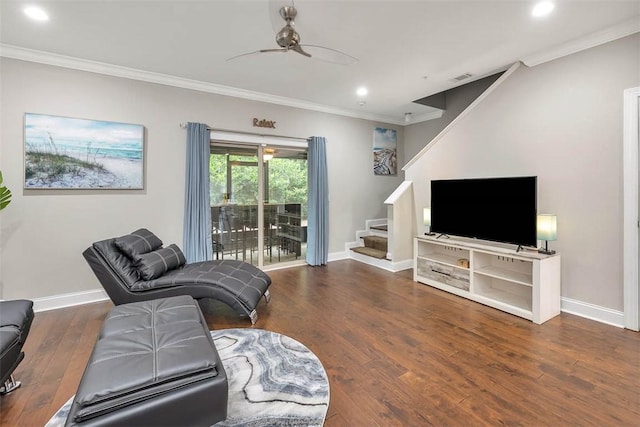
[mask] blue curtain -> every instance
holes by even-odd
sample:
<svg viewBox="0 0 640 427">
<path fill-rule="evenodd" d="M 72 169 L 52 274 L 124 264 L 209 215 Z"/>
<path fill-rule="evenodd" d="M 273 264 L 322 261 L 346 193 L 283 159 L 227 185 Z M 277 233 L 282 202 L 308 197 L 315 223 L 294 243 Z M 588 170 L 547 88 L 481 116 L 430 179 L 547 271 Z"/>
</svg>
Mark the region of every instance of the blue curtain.
<svg viewBox="0 0 640 427">
<path fill-rule="evenodd" d="M 187 123 L 187 132 L 186 174 L 185 185 L 185 203 L 183 233 L 183 240 L 184 252 L 187 262 L 198 262 L 212 259 L 211 214 L 210 203 L 209 180 L 210 135 L 207 125 L 198 123 Z"/>
<path fill-rule="evenodd" d="M 324 137 L 311 137 L 308 141 L 308 217 L 307 240 L 307 249 L 306 260 L 308 264 L 314 266 L 327 264 L 328 254 L 328 183 L 326 153 L 326 142 Z"/>
</svg>

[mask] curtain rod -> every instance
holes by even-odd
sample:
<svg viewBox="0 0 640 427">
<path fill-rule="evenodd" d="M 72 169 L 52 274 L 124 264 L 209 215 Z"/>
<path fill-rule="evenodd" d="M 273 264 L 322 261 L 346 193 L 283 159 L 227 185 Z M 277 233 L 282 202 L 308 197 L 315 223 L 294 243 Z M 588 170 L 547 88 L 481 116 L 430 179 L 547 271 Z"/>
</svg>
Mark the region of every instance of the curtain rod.
<svg viewBox="0 0 640 427">
<path fill-rule="evenodd" d="M 253 132 L 239 131 L 227 129 L 213 128 L 207 125 L 207 130 L 210 131 L 228 132 L 231 133 L 249 135 L 264 137 L 268 137 L 290 139 L 294 139 L 303 141 L 307 142 L 309 138 L 295 137 L 283 135 L 279 135 L 265 134 Z M 180 127 L 186 129 L 188 125 L 185 123 L 180 123 Z"/>
</svg>

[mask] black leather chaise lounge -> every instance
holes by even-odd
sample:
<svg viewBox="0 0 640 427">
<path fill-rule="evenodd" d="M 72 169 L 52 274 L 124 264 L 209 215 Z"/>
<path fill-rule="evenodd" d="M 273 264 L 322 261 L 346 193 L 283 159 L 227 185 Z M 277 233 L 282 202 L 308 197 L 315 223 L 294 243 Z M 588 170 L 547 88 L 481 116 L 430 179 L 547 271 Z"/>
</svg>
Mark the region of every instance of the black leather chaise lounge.
<svg viewBox="0 0 640 427">
<path fill-rule="evenodd" d="M 163 248 L 161 240 L 148 230 L 140 229 L 128 235 L 95 242 L 82 253 L 84 257 L 107 293 L 115 305 L 181 295 L 189 295 L 196 299 L 210 298 L 226 303 L 242 316 L 248 316 L 254 325 L 257 319 L 256 307 L 263 296 L 268 303 L 270 297 L 268 289 L 271 283 L 270 277 L 260 269 L 247 262 L 232 260 L 220 260 L 200 262 L 187 264 L 184 255 L 178 247 L 173 244 Z"/>
<path fill-rule="evenodd" d="M 6 394 L 20 387 L 20 382 L 14 380 L 13 373 L 16 368 L 23 359 L 25 354 L 22 350 L 34 318 L 33 302 L 29 300 L 8 300 L 6 301 L 0 301 L 0 394 Z"/>
</svg>

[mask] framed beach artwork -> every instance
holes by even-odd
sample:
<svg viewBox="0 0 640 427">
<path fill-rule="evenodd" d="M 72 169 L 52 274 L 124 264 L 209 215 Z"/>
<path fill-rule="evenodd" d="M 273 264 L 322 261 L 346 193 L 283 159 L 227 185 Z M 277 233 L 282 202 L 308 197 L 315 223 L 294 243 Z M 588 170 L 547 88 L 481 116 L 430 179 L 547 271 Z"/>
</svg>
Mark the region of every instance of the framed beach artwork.
<svg viewBox="0 0 640 427">
<path fill-rule="evenodd" d="M 374 128 L 373 141 L 373 169 L 375 175 L 397 175 L 397 135 L 396 130 L 376 127 Z"/>
<path fill-rule="evenodd" d="M 141 125 L 63 117 L 39 114 L 26 113 L 24 122 L 25 154 L 25 189 L 144 189 L 144 127 Z"/>
</svg>

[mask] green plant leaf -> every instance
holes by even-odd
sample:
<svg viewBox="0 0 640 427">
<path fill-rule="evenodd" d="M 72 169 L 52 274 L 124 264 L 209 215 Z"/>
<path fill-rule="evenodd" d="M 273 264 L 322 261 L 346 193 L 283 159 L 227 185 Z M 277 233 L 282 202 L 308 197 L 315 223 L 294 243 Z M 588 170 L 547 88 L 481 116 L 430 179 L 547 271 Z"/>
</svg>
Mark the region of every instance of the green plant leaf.
<svg viewBox="0 0 640 427">
<path fill-rule="evenodd" d="M 11 199 L 11 191 L 6 187 L 2 185 L 3 181 L 2 174 L 0 171 L 0 211 L 3 209 L 10 203 Z"/>
</svg>

